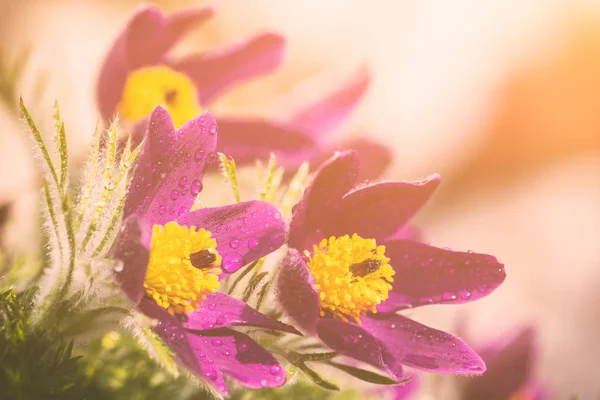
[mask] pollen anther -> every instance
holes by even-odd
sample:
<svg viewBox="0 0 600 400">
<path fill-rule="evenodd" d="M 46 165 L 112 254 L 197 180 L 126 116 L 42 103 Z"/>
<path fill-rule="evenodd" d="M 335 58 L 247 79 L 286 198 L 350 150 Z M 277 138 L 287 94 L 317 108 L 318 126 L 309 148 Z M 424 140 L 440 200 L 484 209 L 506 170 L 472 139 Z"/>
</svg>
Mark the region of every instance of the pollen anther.
<svg viewBox="0 0 600 400">
<path fill-rule="evenodd" d="M 170 222 L 163 226 L 157 225 L 153 226 L 149 262 L 144 284 L 147 296 L 174 315 L 187 314 L 198 309 L 201 302 L 208 294 L 216 292 L 219 287 L 218 276 L 223 272 L 220 268 L 222 260 L 216 249 L 217 244 L 215 239 L 211 237 L 211 233 L 203 229 L 181 226 L 174 222 Z M 201 259 L 202 263 L 201 268 L 194 265 L 190 259 L 192 254 L 210 254 Z"/>
<path fill-rule="evenodd" d="M 312 254 L 306 251 L 305 255 L 308 259 L 308 266 L 315 280 L 315 286 L 319 292 L 321 309 L 321 316 L 332 314 L 346 321 L 352 320 L 360 324 L 360 317 L 368 312 L 376 313 L 376 306 L 387 299 L 395 271 L 389 264 L 389 259 L 385 255 L 385 246 L 377 246 L 375 239 L 366 239 L 354 234 L 324 239 L 317 245 L 313 246 Z"/>
</svg>

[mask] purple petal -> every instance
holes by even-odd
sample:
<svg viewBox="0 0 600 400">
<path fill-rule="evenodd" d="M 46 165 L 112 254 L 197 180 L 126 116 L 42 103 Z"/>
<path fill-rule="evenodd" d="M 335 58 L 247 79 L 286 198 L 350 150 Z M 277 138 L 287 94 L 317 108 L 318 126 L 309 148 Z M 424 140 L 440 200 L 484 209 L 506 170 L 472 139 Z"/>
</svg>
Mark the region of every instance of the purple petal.
<svg viewBox="0 0 600 400">
<path fill-rule="evenodd" d="M 399 315 L 389 314 L 381 318 L 363 317 L 360 325 L 349 323 L 334 319 L 322 319 L 318 326 L 318 335 L 329 347 L 341 353 L 385 370 L 395 379 L 401 379 L 401 364 L 418 369 L 443 374 L 482 374 L 485 370 L 485 365 L 479 356 L 460 339 L 450 334 L 430 328 Z"/>
<path fill-rule="evenodd" d="M 151 114 L 143 150 L 133 177 L 125 207 L 125 216 L 135 212 L 141 214 L 149 224 L 164 224 L 189 211 L 197 195 L 202 189 L 202 182 L 205 166 L 213 158 L 217 139 L 217 126 L 213 115 L 206 112 L 188 122 L 180 129 L 175 131 L 171 117 L 165 109 L 159 106 Z"/>
<path fill-rule="evenodd" d="M 203 366 L 211 366 L 236 379 L 243 385 L 250 388 L 279 387 L 285 383 L 286 379 L 285 371 L 271 354 L 247 335 L 225 328 L 202 332 L 202 336 L 188 333 L 187 337 L 195 351 Z M 209 377 L 219 378 L 216 374 Z"/>
<path fill-rule="evenodd" d="M 225 294 L 217 292 L 208 296 L 202 302 L 201 306 L 198 310 L 188 314 L 188 320 L 182 324 L 187 329 L 197 331 L 207 330 L 231 326 L 250 326 L 287 332 L 294 334 L 300 334 L 297 330 L 291 326 L 273 319 L 255 310 L 242 301 Z"/>
<path fill-rule="evenodd" d="M 193 29 L 197 28 L 212 17 L 214 14 L 214 9 L 210 6 L 204 6 L 200 8 L 197 7 L 176 11 L 167 16 L 167 27 L 166 34 L 164 38 L 164 45 L 167 50 L 177 43 L 186 34 Z"/>
<path fill-rule="evenodd" d="M 173 62 L 173 67 L 189 76 L 195 83 L 199 93 L 198 95 L 200 103 L 204 105 L 208 104 L 217 96 L 233 85 L 269 73 L 282 63 L 285 44 L 284 38 L 278 35 L 269 33 L 261 35 L 223 49 L 207 53 L 196 54 Z"/>
<path fill-rule="evenodd" d="M 134 69 L 149 65 L 160 63 L 168 50 L 194 25 L 198 25 L 212 15 L 212 9 L 208 7 L 200 9 L 183 11 L 167 17 L 157 7 L 150 5 L 143 5 L 138 8 L 114 43 L 103 63 L 99 77 L 97 92 L 99 107 L 103 118 L 108 119 L 113 116 L 121 98 L 127 75 Z"/>
<path fill-rule="evenodd" d="M 469 252 L 458 252 L 447 250 L 408 240 L 394 240 L 383 243 L 386 247 L 386 255 L 391 259 L 390 263 L 394 268 L 396 272 L 394 279 L 393 288 L 387 301 L 378 307 L 379 312 L 395 311 L 402 308 L 439 303 L 457 304 L 479 299 L 489 294 L 503 282 L 506 276 L 503 266 L 494 256 Z"/>
<path fill-rule="evenodd" d="M 415 394 L 417 393 L 421 386 L 421 381 L 419 375 L 415 374 L 408 374 L 408 381 L 402 384 L 393 387 L 393 400 L 407 400 L 414 397 Z"/>
<path fill-rule="evenodd" d="M 195 374 L 201 377 L 222 393 L 227 395 L 227 391 L 221 371 L 212 363 L 207 362 L 205 353 L 202 351 L 205 345 L 198 345 L 196 337 L 187 333 L 175 317 L 152 301 L 144 299 L 140 302 L 139 308 L 142 312 L 149 317 L 157 320 L 157 324 L 152 328 L 175 354 L 177 358 Z"/>
<path fill-rule="evenodd" d="M 287 314 L 293 320 L 304 330 L 312 334 L 315 333 L 320 311 L 320 304 L 319 295 L 314 286 L 314 280 L 300 254 L 297 250 L 289 249 L 288 253 L 283 261 L 281 265 L 277 282 L 277 296 L 278 300 Z"/>
<path fill-rule="evenodd" d="M 324 149 L 320 149 L 311 159 L 311 165 L 319 165 L 337 151 L 346 150 L 354 150 L 358 153 L 360 161 L 360 169 L 358 175 L 357 182 L 362 182 L 379 178 L 385 171 L 391 162 L 393 157 L 391 150 L 388 146 L 371 140 L 363 136 L 359 136 L 331 143 Z"/>
<path fill-rule="evenodd" d="M 382 183 L 362 188 L 347 194 L 342 200 L 335 217 L 325 231 L 325 236 L 333 235 L 338 236 L 355 233 L 366 238 L 375 238 L 380 242 L 399 231 L 426 202 L 439 184 L 439 175 L 434 175 L 428 179 L 419 183 L 399 182 L 392 182 Z"/>
<path fill-rule="evenodd" d="M 269 203 L 261 201 L 249 201 L 228 206 L 213 208 L 200 209 L 181 216 L 176 220 L 178 224 L 185 226 L 194 226 L 210 231 L 217 242 L 217 250 L 223 259 L 221 267 L 223 271 L 220 277 L 225 277 L 251 262 L 259 259 L 281 247 L 285 243 L 287 230 L 286 224 L 277 208 Z"/>
<path fill-rule="evenodd" d="M 219 140 L 218 151 L 222 152 L 235 159 L 237 165 L 253 163 L 258 159 L 267 159 L 272 152 L 285 163 L 297 166 L 301 164 L 315 148 L 315 143 L 302 132 L 292 126 L 262 119 L 224 118 L 219 120 Z"/>
<path fill-rule="evenodd" d="M 366 330 L 363 326 L 352 323 L 345 322 L 337 319 L 321 319 L 317 326 L 317 332 L 320 339 L 328 346 L 337 352 L 344 355 L 366 363 L 385 371 L 393 378 L 397 380 L 401 380 L 403 375 L 401 362 L 394 358 L 388 347 L 397 345 L 394 343 L 384 343 Z"/>
<path fill-rule="evenodd" d="M 526 328 L 508 342 L 494 349 L 494 354 L 485 358 L 487 366 L 487 372 L 482 376 L 465 382 L 463 398 L 470 400 L 485 398 L 492 400 L 504 400 L 527 386 L 531 376 L 531 371 L 535 356 L 534 342 L 536 333 L 530 328 Z"/>
<path fill-rule="evenodd" d="M 330 220 L 343 196 L 355 185 L 359 168 L 359 161 L 357 152 L 353 151 L 339 153 L 323 164 L 316 173 L 312 182 L 306 189 L 300 202 L 294 207 L 290 230 L 289 246 L 298 249 L 304 249 L 317 242 L 323 237 L 320 232 L 322 228 Z"/>
<path fill-rule="evenodd" d="M 481 358 L 460 339 L 454 335 L 428 327 L 403 316 L 395 314 L 388 314 L 383 316 L 373 317 L 363 317 L 361 326 L 388 348 L 393 359 L 407 366 L 427 371 L 444 374 L 482 374 L 486 368 Z"/>
<path fill-rule="evenodd" d="M 314 138 L 318 139 L 331 132 L 345 120 L 354 110 L 364 95 L 370 83 L 370 77 L 367 68 L 360 68 L 349 80 L 333 91 L 303 107 L 291 118 L 290 123 Z M 321 93 L 320 87 L 315 93 Z"/>
<path fill-rule="evenodd" d="M 145 243 L 149 240 L 143 236 L 147 229 L 142 226 L 140 221 L 136 215 L 132 215 L 124 221 L 114 249 L 114 258 L 122 263 L 121 267 L 115 268 L 115 275 L 122 289 L 125 293 L 134 303 L 138 303 L 142 298 L 145 292 L 143 285 L 149 260 L 149 250 Z"/>
</svg>

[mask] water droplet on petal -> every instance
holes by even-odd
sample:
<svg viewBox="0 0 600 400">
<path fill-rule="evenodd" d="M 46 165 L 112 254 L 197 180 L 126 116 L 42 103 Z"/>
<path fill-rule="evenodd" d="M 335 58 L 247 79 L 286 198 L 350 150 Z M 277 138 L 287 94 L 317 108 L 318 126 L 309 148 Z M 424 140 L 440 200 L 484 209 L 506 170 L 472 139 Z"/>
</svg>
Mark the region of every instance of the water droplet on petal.
<svg viewBox="0 0 600 400">
<path fill-rule="evenodd" d="M 203 149 L 199 149 L 195 152 L 194 156 L 194 160 L 195 158 L 196 162 L 201 162 L 205 157 L 205 152 Z"/>
<path fill-rule="evenodd" d="M 284 235 L 280 233 L 276 233 L 278 234 L 271 235 L 269 238 L 270 242 L 274 245 L 279 246 L 283 244 L 284 240 Z"/>
<path fill-rule="evenodd" d="M 198 180 L 197 179 L 193 181 L 190 188 L 190 193 L 192 196 L 196 196 L 197 195 L 201 192 L 203 187 L 202 183 Z"/>
<path fill-rule="evenodd" d="M 166 209 L 165 206 L 160 206 L 158 209 L 159 214 L 161 214 L 161 215 L 165 213 Z"/>
<path fill-rule="evenodd" d="M 240 241 L 238 239 L 234 238 L 230 240 L 229 245 L 231 248 L 235 249 L 239 248 L 240 244 Z"/>
<path fill-rule="evenodd" d="M 270 372 L 274 375 L 278 375 L 280 373 L 281 369 L 281 367 L 277 365 L 274 365 L 270 367 Z"/>
<path fill-rule="evenodd" d="M 240 268 L 241 266 L 242 260 L 240 255 L 236 253 L 229 253 L 223 258 L 222 263 L 223 270 L 227 272 L 233 272 Z"/>
<path fill-rule="evenodd" d="M 211 323 L 204 323 L 203 326 L 204 329 L 211 329 L 215 326 Z"/>
<path fill-rule="evenodd" d="M 278 212 L 274 214 L 273 217 L 276 220 L 280 220 L 282 216 L 281 213 Z"/>
<path fill-rule="evenodd" d="M 217 127 L 216 125 L 212 125 L 209 131 L 210 134 L 213 135 L 217 133 Z"/>
<path fill-rule="evenodd" d="M 118 260 L 117 261 L 114 267 L 114 271 L 117 272 L 122 272 L 124 268 L 124 265 L 122 261 Z"/>
<path fill-rule="evenodd" d="M 176 200 L 179 196 L 179 194 L 178 190 L 174 189 L 173 189 L 170 196 L 172 200 Z"/>
<path fill-rule="evenodd" d="M 250 238 L 248 242 L 248 245 L 249 249 L 254 250 L 258 250 L 260 246 L 260 240 L 257 238 Z"/>
<path fill-rule="evenodd" d="M 184 176 L 180 178 L 179 182 L 179 186 L 184 187 L 187 185 L 187 177 Z"/>
<path fill-rule="evenodd" d="M 267 380 L 264 379 L 260 381 L 261 386 L 266 387 L 268 383 Z"/>
<path fill-rule="evenodd" d="M 248 349 L 248 345 L 245 343 L 240 343 L 237 348 L 239 353 L 245 353 Z"/>
</svg>

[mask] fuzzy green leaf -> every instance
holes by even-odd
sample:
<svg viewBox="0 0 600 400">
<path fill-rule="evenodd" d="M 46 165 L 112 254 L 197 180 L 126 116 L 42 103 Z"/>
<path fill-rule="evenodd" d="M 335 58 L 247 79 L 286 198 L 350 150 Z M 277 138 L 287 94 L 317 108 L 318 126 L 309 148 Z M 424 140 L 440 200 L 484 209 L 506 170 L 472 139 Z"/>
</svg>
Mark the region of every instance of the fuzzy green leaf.
<svg viewBox="0 0 600 400">
<path fill-rule="evenodd" d="M 221 167 L 223 174 L 228 180 L 231 186 L 234 197 L 237 203 L 241 202 L 241 198 L 239 190 L 237 175 L 237 170 L 235 162 L 233 159 L 229 160 L 226 155 L 222 153 L 218 153 L 220 159 Z"/>
<path fill-rule="evenodd" d="M 330 360 L 327 364 L 340 370 L 356 378 L 366 382 L 381 385 L 396 385 L 409 381 L 406 379 L 401 382 L 399 382 L 387 377 L 367 370 L 331 361 Z"/>
</svg>

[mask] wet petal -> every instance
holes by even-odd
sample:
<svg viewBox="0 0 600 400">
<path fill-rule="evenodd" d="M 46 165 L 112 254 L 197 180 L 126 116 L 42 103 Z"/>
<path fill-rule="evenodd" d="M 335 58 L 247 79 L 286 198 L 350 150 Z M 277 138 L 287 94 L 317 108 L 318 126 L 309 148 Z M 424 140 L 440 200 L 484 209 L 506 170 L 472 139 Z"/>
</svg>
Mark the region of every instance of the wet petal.
<svg viewBox="0 0 600 400">
<path fill-rule="evenodd" d="M 359 168 L 359 161 L 357 151 L 348 151 L 337 154 L 322 165 L 315 175 L 311 184 L 307 187 L 301 200 L 294 208 L 290 229 L 289 246 L 299 249 L 304 249 L 317 242 L 323 237 L 321 231 L 322 227 L 330 220 L 343 196 L 355 185 Z"/>
<path fill-rule="evenodd" d="M 306 105 L 296 112 L 289 122 L 293 125 L 301 129 L 313 138 L 318 139 L 331 132 L 343 122 L 354 110 L 364 95 L 369 86 L 370 81 L 370 77 L 366 68 L 361 68 L 348 80 L 335 90 L 321 97 L 322 88 L 317 89 L 313 92 L 319 95 L 319 99 L 313 99 Z M 339 149 L 349 149 L 347 146 Z"/>
<path fill-rule="evenodd" d="M 164 224 L 189 211 L 197 195 L 202 189 L 202 181 L 206 164 L 215 157 L 214 151 L 217 139 L 217 126 L 213 114 L 206 112 L 188 122 L 179 130 L 175 130 L 170 116 L 166 110 L 159 106 L 151 114 L 143 150 L 131 183 L 125 209 L 125 216 L 135 212 L 140 213 L 149 224 Z"/>
<path fill-rule="evenodd" d="M 311 158 L 310 165 L 316 167 L 320 165 L 332 156 L 336 151 L 353 150 L 358 153 L 360 161 L 360 168 L 358 175 L 357 182 L 363 182 L 376 179 L 380 177 L 391 163 L 393 155 L 389 147 L 381 143 L 371 140 L 364 136 L 358 136 L 356 137 L 340 140 L 324 146 L 316 151 Z"/>
<path fill-rule="evenodd" d="M 407 378 L 409 379 L 408 381 L 399 385 L 393 387 L 393 400 L 407 400 L 413 398 L 416 393 L 418 392 L 421 387 L 421 380 L 418 374 L 408 374 Z"/>
<path fill-rule="evenodd" d="M 192 55 L 173 62 L 173 67 L 189 76 L 195 83 L 199 93 L 199 102 L 204 105 L 208 104 L 217 96 L 233 85 L 269 73 L 282 63 L 285 44 L 284 38 L 275 34 L 268 33 L 249 39 L 226 48 L 206 53 Z"/>
<path fill-rule="evenodd" d="M 503 265 L 494 256 L 469 252 L 457 252 L 439 248 L 408 240 L 393 240 L 384 243 L 386 247 L 386 254 L 390 259 L 390 263 L 396 271 L 394 278 L 393 288 L 387 301 L 378 307 L 379 312 L 395 311 L 402 308 L 419 306 L 437 303 L 449 303 L 456 304 L 476 300 L 489 294 L 497 288 L 504 280 L 506 276 Z"/>
<path fill-rule="evenodd" d="M 211 366 L 236 379 L 244 386 L 251 388 L 278 387 L 284 384 L 286 380 L 285 371 L 270 353 L 245 334 L 225 328 L 202 332 L 202 336 L 188 333 L 188 340 L 204 366 Z"/>
<path fill-rule="evenodd" d="M 166 16 L 167 22 L 167 27 L 166 34 L 164 38 L 164 47 L 168 50 L 180 40 L 181 40 L 183 36 L 193 29 L 197 28 L 210 19 L 214 14 L 214 9 L 210 6 L 205 6 L 201 7 L 194 7 L 182 10 L 176 11 Z"/>
<path fill-rule="evenodd" d="M 297 330 L 291 326 L 273 319 L 255 310 L 242 301 L 226 294 L 217 292 L 209 295 L 202 301 L 200 309 L 187 315 L 188 319 L 183 325 L 187 329 L 197 331 L 207 330 L 231 326 L 250 326 L 287 332 L 294 334 L 300 334 Z"/>
<path fill-rule="evenodd" d="M 114 258 L 122 263 L 115 266 L 115 275 L 122 289 L 125 293 L 133 302 L 138 303 L 142 298 L 144 294 L 144 289 L 143 284 L 145 277 L 149 259 L 149 250 L 146 244 L 150 239 L 144 237 L 144 232 L 148 231 L 142 224 L 136 215 L 132 215 L 124 221 L 114 249 Z"/>
<path fill-rule="evenodd" d="M 484 398 L 492 400 L 504 400 L 526 387 L 531 375 L 531 370 L 535 355 L 534 347 L 535 335 L 533 329 L 528 328 L 521 331 L 507 343 L 505 339 L 503 343 L 492 350 L 494 354 L 486 356 L 485 351 L 481 353 L 486 361 L 488 371 L 483 376 L 468 380 L 464 385 L 462 397 L 466 400 L 472 400 Z"/>
<path fill-rule="evenodd" d="M 337 352 L 386 371 L 391 377 L 397 380 L 401 380 L 403 375 L 402 364 L 392 356 L 387 343 L 383 343 L 360 325 L 346 322 L 336 319 L 321 319 L 317 326 L 317 332 L 320 339 L 328 346 Z"/>
<path fill-rule="evenodd" d="M 267 159 L 273 153 L 285 163 L 297 166 L 301 164 L 315 148 L 316 144 L 302 132 L 292 126 L 257 118 L 224 118 L 219 120 L 219 139 L 218 150 L 235 159 L 237 165 L 252 164 L 258 159 Z"/>
<path fill-rule="evenodd" d="M 158 320 L 153 329 L 165 343 L 175 354 L 178 360 L 184 364 L 191 372 L 201 377 L 223 394 L 227 394 L 227 390 L 223 378 L 222 372 L 211 363 L 206 362 L 203 350 L 205 344 L 197 342 L 193 336 L 187 333 L 175 317 L 152 301 L 144 298 L 139 305 L 140 310 L 149 317 Z"/>
<path fill-rule="evenodd" d="M 314 280 L 300 254 L 297 250 L 290 249 L 287 254 L 281 265 L 277 282 L 277 297 L 279 302 L 288 316 L 304 330 L 312 334 L 315 333 L 320 311 L 320 306 L 319 295 L 314 286 Z"/>
<path fill-rule="evenodd" d="M 286 239 L 287 228 L 286 224 L 277 208 L 269 203 L 261 201 L 249 201 L 222 207 L 200 209 L 183 215 L 176 220 L 178 224 L 186 226 L 194 226 L 210 231 L 217 242 L 217 250 L 223 259 L 221 267 L 224 272 L 219 276 L 223 278 L 236 271 L 245 265 L 262 257 L 276 250 L 283 245 Z"/>
<path fill-rule="evenodd" d="M 337 236 L 355 233 L 366 238 L 374 238 L 381 241 L 399 231 L 426 202 L 437 187 L 440 179 L 438 175 L 434 175 L 424 181 L 415 183 L 407 182 L 390 182 L 377 184 L 359 189 L 345 195 L 341 202 L 335 217 L 326 230 L 325 236 L 333 235 Z"/>
<path fill-rule="evenodd" d="M 403 316 L 394 314 L 387 314 L 376 317 L 363 317 L 361 326 L 385 345 L 389 351 L 393 359 L 407 366 L 422 370 L 443 374 L 482 374 L 486 368 L 481 358 L 460 339 L 454 335 L 428 327 Z"/>
<path fill-rule="evenodd" d="M 174 43 L 194 25 L 198 25 L 212 14 L 212 9 L 209 7 L 179 12 L 170 16 L 166 16 L 154 5 L 141 5 L 127 23 L 109 51 L 100 72 L 97 91 L 99 107 L 103 118 L 108 119 L 113 116 L 120 100 L 127 76 L 131 70 L 152 64 L 160 63 L 165 54 Z"/>
</svg>

